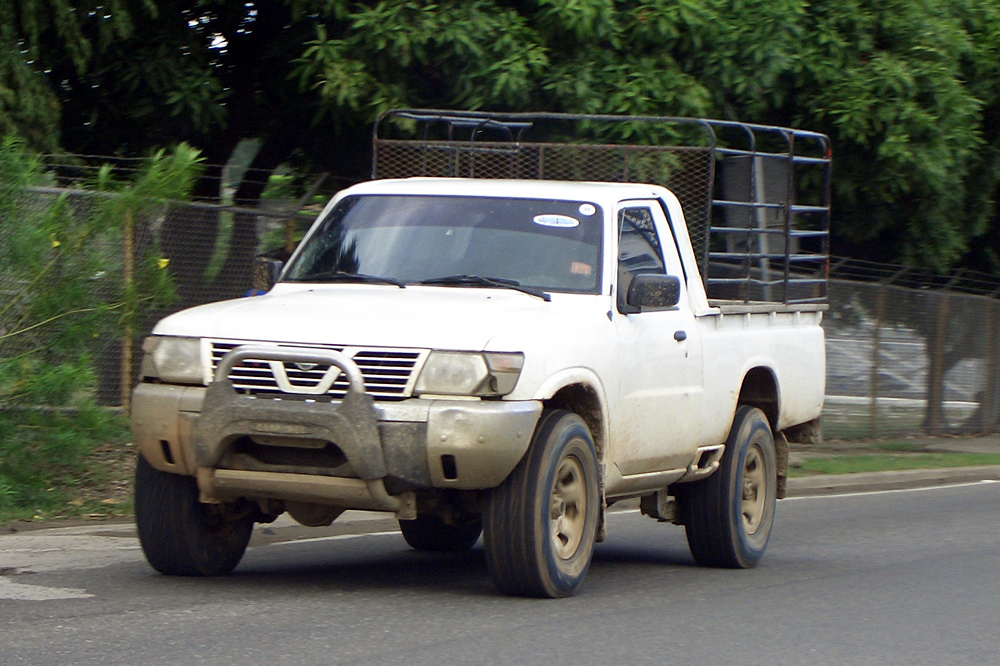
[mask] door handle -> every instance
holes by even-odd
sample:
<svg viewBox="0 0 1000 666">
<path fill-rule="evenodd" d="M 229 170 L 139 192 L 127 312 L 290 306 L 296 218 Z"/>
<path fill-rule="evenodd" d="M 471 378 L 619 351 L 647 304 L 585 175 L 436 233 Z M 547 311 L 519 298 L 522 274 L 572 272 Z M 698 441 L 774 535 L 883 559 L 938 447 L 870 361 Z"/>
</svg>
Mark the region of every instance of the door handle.
<svg viewBox="0 0 1000 666">
<path fill-rule="evenodd" d="M 681 342 L 687 339 L 687 335 L 686 331 L 682 330 L 677 330 L 673 335 L 674 339 L 679 342 Z"/>
</svg>

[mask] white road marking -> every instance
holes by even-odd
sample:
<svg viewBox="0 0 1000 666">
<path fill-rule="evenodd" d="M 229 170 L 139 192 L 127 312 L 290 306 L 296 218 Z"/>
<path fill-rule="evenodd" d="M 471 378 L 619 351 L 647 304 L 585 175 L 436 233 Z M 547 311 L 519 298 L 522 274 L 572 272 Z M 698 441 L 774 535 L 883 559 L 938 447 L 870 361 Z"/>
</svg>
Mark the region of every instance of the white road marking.
<svg viewBox="0 0 1000 666">
<path fill-rule="evenodd" d="M 837 493 L 810 495 L 787 497 L 779 501 L 784 502 L 794 500 L 821 499 L 822 498 L 839 498 L 856 497 L 877 494 L 905 493 L 912 492 L 932 491 L 976 486 L 986 484 L 991 484 L 1000 483 L 1000 480 L 987 479 L 970 482 L 923 487 L 866 491 L 847 493 Z"/>
<path fill-rule="evenodd" d="M 272 546 L 290 544 L 300 544 L 327 541 L 332 541 L 353 539 L 365 537 L 392 535 L 399 535 L 402 533 L 398 530 L 389 531 L 366 533 L 360 533 L 310 538 L 295 540 L 276 542 L 268 545 Z"/>
<path fill-rule="evenodd" d="M 81 589 L 48 587 L 24 584 L 15 582 L 4 576 L 0 576 L 0 599 L 35 601 L 88 598 L 95 596 Z"/>
<path fill-rule="evenodd" d="M 981 479 L 983 480 L 953 484 L 911 488 L 865 491 L 848 493 L 835 493 L 786 497 L 778 502 L 784 502 L 796 500 L 855 497 L 877 494 L 883 494 L 930 491 L 955 488 L 970 487 L 986 484 L 1000 483 L 1000 479 Z M 616 510 L 612 508 L 607 511 L 608 515 L 640 513 L 640 509 L 630 509 Z"/>
</svg>

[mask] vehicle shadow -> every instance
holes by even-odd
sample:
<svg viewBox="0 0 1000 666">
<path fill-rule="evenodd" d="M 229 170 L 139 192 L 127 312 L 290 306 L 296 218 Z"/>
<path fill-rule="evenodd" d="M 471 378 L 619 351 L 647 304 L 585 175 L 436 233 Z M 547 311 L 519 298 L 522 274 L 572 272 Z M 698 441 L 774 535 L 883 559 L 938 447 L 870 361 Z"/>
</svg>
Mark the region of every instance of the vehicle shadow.
<svg viewBox="0 0 1000 666">
<path fill-rule="evenodd" d="M 494 595 L 495 591 L 488 577 L 484 555 L 481 547 L 462 553 L 443 553 L 421 552 L 395 546 L 374 551 L 337 553 L 334 547 L 327 552 L 292 545 L 281 546 L 285 553 L 252 553 L 229 578 L 237 585 L 251 584 L 267 589 L 282 588 L 292 592 L 298 590 L 351 592 L 393 590 L 456 592 L 466 595 Z"/>
<path fill-rule="evenodd" d="M 496 591 L 488 574 L 482 543 L 466 553 L 438 553 L 417 551 L 396 544 L 350 552 L 338 552 L 338 547 L 316 548 L 322 544 L 282 544 L 283 553 L 266 548 L 253 551 L 230 578 L 238 585 L 249 583 L 267 588 L 307 589 L 346 592 L 392 590 L 412 590 L 496 596 Z M 644 573 L 676 569 L 688 570 L 696 566 L 684 542 L 665 544 L 657 538 L 655 543 L 602 543 L 596 547 L 588 578 L 615 579 L 621 576 L 634 577 L 641 568 Z"/>
<path fill-rule="evenodd" d="M 370 540 L 331 542 L 290 542 L 251 549 L 236 570 L 228 576 L 208 579 L 159 576 L 150 570 L 146 583 L 159 587 L 157 580 L 170 581 L 170 586 L 197 589 L 216 594 L 244 594 L 248 588 L 277 594 L 382 593 L 387 591 L 496 597 L 497 593 L 488 574 L 482 543 L 465 553 L 437 553 L 412 550 L 394 536 L 376 541 Z M 683 573 L 697 568 L 683 539 L 657 538 L 647 534 L 645 539 L 610 539 L 596 547 L 585 589 L 598 590 L 641 576 Z"/>
<path fill-rule="evenodd" d="M 595 551 L 591 566 L 592 571 L 596 568 L 611 568 L 618 565 L 650 565 L 660 567 L 692 567 L 696 565 L 686 545 L 682 543 L 679 547 L 674 545 L 669 547 L 655 546 L 647 544 L 620 544 L 610 543 L 599 545 Z"/>
</svg>

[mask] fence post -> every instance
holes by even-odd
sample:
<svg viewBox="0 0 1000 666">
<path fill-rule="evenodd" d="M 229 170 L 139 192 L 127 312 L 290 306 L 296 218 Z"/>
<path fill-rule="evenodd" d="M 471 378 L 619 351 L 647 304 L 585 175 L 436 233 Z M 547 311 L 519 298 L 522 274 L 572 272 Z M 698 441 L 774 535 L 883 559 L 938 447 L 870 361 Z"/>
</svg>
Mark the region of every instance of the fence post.
<svg viewBox="0 0 1000 666">
<path fill-rule="evenodd" d="M 878 286 L 876 301 L 876 310 L 875 325 L 872 337 L 872 350 L 870 374 L 870 434 L 871 438 L 877 438 L 879 430 L 878 406 L 880 371 L 880 356 L 881 352 L 880 335 L 885 320 L 886 298 L 887 285 L 883 283 Z"/>
<path fill-rule="evenodd" d="M 889 276 L 878 283 L 878 290 L 876 295 L 875 324 L 872 339 L 872 351 L 869 388 L 870 394 L 870 434 L 871 438 L 877 438 L 879 434 L 878 402 L 880 390 L 881 330 L 885 324 L 888 288 L 895 281 L 909 271 L 909 267 L 902 267 Z"/>
<path fill-rule="evenodd" d="M 931 434 L 939 433 L 942 423 L 944 368 L 945 364 L 944 353 L 948 325 L 949 301 L 949 293 L 945 290 L 939 290 L 938 295 L 937 317 L 934 336 L 930 352 L 930 366 L 928 376 L 928 388 L 927 395 L 928 405 L 925 429 Z"/>
<path fill-rule="evenodd" d="M 135 239 L 134 219 L 132 210 L 126 210 L 123 225 L 124 254 L 123 259 L 123 277 L 125 306 L 124 319 L 124 326 L 122 346 L 120 400 L 125 415 L 129 416 L 130 410 L 133 358 L 133 339 L 134 335 L 133 316 L 129 303 L 134 287 Z"/>
<path fill-rule="evenodd" d="M 997 305 L 995 300 L 991 298 L 988 302 L 986 310 L 986 370 L 982 394 L 982 403 L 980 407 L 981 418 L 979 426 L 982 433 L 995 431 L 997 424 L 996 420 L 997 362 L 996 356 L 997 340 Z"/>
</svg>

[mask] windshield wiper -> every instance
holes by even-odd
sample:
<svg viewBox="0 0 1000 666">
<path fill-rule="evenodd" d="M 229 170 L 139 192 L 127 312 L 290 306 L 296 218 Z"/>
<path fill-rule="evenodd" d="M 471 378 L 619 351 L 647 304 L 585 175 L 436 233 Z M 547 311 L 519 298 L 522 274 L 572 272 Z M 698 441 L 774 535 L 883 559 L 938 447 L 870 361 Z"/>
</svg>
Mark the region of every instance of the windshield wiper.
<svg viewBox="0 0 1000 666">
<path fill-rule="evenodd" d="M 355 282 L 360 283 L 394 285 L 403 289 L 406 285 L 402 282 L 396 279 L 357 273 L 349 273 L 342 271 L 328 271 L 288 280 L 294 282 Z"/>
<path fill-rule="evenodd" d="M 533 287 L 523 286 L 516 280 L 475 275 L 454 275 L 422 280 L 418 284 L 427 285 L 458 286 L 478 286 L 511 289 L 523 293 L 540 298 L 547 302 L 551 301 L 551 296 L 547 292 Z"/>
</svg>

